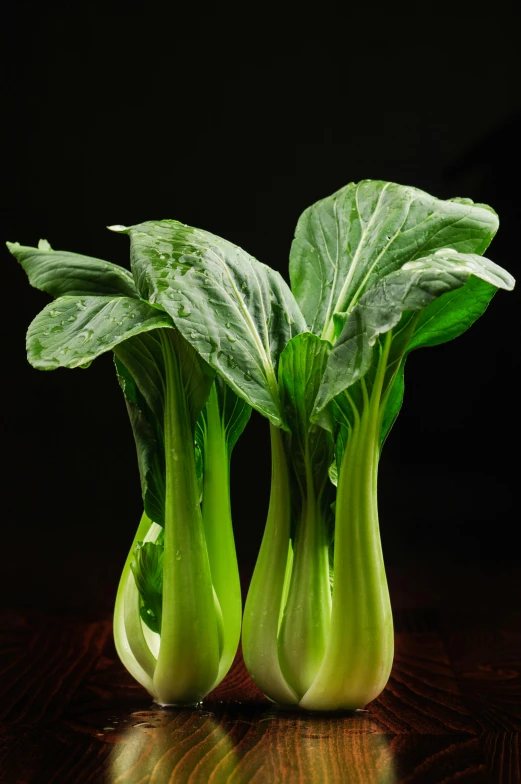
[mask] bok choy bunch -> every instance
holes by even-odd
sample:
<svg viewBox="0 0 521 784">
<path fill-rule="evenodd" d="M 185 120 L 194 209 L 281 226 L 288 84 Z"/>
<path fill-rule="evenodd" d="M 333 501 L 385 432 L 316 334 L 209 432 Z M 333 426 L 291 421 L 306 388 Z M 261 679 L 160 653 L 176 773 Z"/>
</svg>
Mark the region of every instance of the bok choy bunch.
<svg viewBox="0 0 521 784">
<path fill-rule="evenodd" d="M 381 447 L 402 405 L 405 361 L 411 350 L 445 342 L 464 332 L 484 311 L 497 288 L 511 289 L 515 283 L 508 273 L 482 256 L 499 226 L 494 210 L 465 199 L 442 201 L 416 189 L 378 180 L 351 184 L 306 210 L 298 223 L 290 257 L 291 292 L 278 275 L 233 244 L 211 234 L 173 221 L 149 222 L 130 228 L 132 264 L 145 298 L 164 309 L 185 339 L 239 397 L 269 419 L 272 445 L 272 482 L 267 522 L 243 617 L 243 651 L 247 668 L 259 687 L 274 701 L 317 710 L 353 709 L 368 703 L 382 691 L 389 677 L 393 656 L 393 623 L 380 540 L 377 503 L 377 474 Z"/>
<path fill-rule="evenodd" d="M 151 221 L 127 228 L 113 227 L 130 236 L 132 274 L 105 262 L 55 252 L 10 246 L 34 284 L 57 297 L 34 321 L 28 332 L 28 354 L 33 366 L 45 368 L 82 366 L 112 348 L 137 443 L 145 512 L 125 566 L 116 603 L 115 636 L 119 654 L 130 672 L 162 703 L 193 703 L 222 679 L 233 658 L 239 634 L 240 601 L 229 505 L 229 455 L 253 407 L 270 421 L 272 476 L 267 522 L 243 617 L 243 653 L 250 674 L 270 700 L 313 710 L 353 709 L 367 704 L 385 688 L 393 660 L 393 623 L 380 540 L 377 501 L 377 475 L 381 449 L 403 402 L 405 360 L 412 350 L 449 341 L 466 330 L 485 310 L 497 288 L 512 289 L 514 281 L 507 272 L 483 256 L 499 225 L 493 209 L 464 199 L 441 201 L 417 189 L 386 182 L 367 181 L 351 184 L 306 210 L 298 222 L 290 257 L 291 290 L 280 275 L 225 239 L 173 220 Z"/>
<path fill-rule="evenodd" d="M 128 671 L 162 704 L 190 704 L 198 702 L 222 680 L 233 660 L 239 642 L 242 606 L 232 527 L 229 491 L 230 452 L 249 419 L 250 407 L 230 390 L 174 327 L 171 317 L 146 296 L 140 286 L 142 267 L 132 274 L 117 265 L 89 257 L 54 250 L 43 240 L 37 249 L 8 243 L 8 247 L 27 273 L 31 284 L 56 298 L 32 321 L 27 334 L 28 359 L 36 369 L 87 367 L 99 354 L 113 350 L 118 377 L 124 393 L 136 443 L 145 510 L 123 571 L 115 607 L 114 634 L 117 651 Z"/>
</svg>

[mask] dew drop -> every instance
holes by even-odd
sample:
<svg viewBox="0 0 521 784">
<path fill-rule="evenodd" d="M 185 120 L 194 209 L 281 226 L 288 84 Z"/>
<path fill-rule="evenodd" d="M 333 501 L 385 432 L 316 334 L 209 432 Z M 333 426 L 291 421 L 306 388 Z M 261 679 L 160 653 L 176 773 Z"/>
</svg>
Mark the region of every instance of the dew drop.
<svg viewBox="0 0 521 784">
<path fill-rule="evenodd" d="M 181 552 L 180 550 L 177 550 L 175 554 L 175 556 L 176 560 L 180 561 L 182 557 Z"/>
<path fill-rule="evenodd" d="M 55 310 L 51 310 L 49 313 L 49 314 L 51 318 L 56 318 L 59 314 L 60 316 L 61 311 Z"/>
<path fill-rule="evenodd" d="M 252 380 L 252 376 L 251 373 L 247 372 L 244 375 L 245 380 L 249 381 Z"/>
<path fill-rule="evenodd" d="M 79 339 L 83 342 L 79 345 L 83 345 L 90 340 L 93 334 L 93 330 L 86 330 L 78 335 Z"/>
<path fill-rule="evenodd" d="M 226 336 L 227 340 L 233 343 L 234 342 L 236 342 L 236 338 L 231 334 L 230 333 L 226 333 Z"/>
<path fill-rule="evenodd" d="M 191 315 L 191 310 L 187 306 L 183 304 L 179 309 L 178 312 L 178 316 L 181 317 L 187 317 Z"/>
<path fill-rule="evenodd" d="M 70 322 L 74 322 L 76 320 L 76 316 L 72 315 L 68 317 L 67 321 Z"/>
</svg>

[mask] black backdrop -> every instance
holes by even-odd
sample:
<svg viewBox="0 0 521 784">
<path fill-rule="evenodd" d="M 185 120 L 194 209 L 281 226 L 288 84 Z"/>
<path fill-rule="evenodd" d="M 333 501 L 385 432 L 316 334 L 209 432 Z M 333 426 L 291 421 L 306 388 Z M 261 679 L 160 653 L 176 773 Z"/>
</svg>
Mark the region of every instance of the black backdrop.
<svg viewBox="0 0 521 784">
<path fill-rule="evenodd" d="M 468 4 L 400 6 L 382 16 L 376 7 L 316 6 L 300 32 L 296 20 L 282 30 L 279 12 L 250 7 L 247 16 L 223 18 L 223 8 L 195 8 L 191 19 L 175 5 L 166 13 L 154 4 L 75 3 L 58 5 L 18 3 L 9 9 L 2 50 L 5 121 L 2 237 L 30 245 L 45 236 L 53 246 L 128 264 L 127 238 L 106 232 L 105 225 L 171 217 L 227 237 L 285 274 L 293 229 L 303 208 L 352 180 L 375 177 L 414 185 L 441 197 L 463 196 L 490 203 L 500 214 L 501 228 L 488 255 L 519 277 L 520 171 L 519 10 L 517 4 L 497 0 L 485 18 Z M 405 406 L 383 453 L 380 478 L 380 507 L 382 534 L 394 600 L 412 605 L 427 591 L 434 601 L 454 601 L 453 573 L 468 573 L 464 602 L 495 573 L 514 574 L 520 561 L 515 543 L 518 488 L 519 294 L 498 293 L 483 319 L 454 343 L 417 353 L 407 365 Z M 109 355 L 98 359 L 89 370 L 37 372 L 25 363 L 24 334 L 30 320 L 48 299 L 28 286 L 21 268 L 2 250 L 3 312 L 3 470 L 2 578 L 4 601 L 50 608 L 110 606 L 122 564 L 140 515 L 140 495 L 133 440 Z M 232 458 L 232 495 L 239 556 L 246 576 L 255 560 L 267 506 L 270 467 L 266 423 L 256 414 Z"/>
</svg>

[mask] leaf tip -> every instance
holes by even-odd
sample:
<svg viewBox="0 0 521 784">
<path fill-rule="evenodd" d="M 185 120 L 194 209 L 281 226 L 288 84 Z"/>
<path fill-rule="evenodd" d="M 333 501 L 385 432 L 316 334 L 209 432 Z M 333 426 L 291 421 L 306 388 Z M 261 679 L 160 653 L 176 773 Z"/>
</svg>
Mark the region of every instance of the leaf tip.
<svg viewBox="0 0 521 784">
<path fill-rule="evenodd" d="M 16 255 L 16 251 L 20 248 L 20 243 L 18 242 L 11 243 L 13 242 L 6 241 L 6 246 L 11 254 L 15 256 Z"/>
<path fill-rule="evenodd" d="M 116 224 L 105 227 L 109 230 L 118 233 L 124 233 L 128 234 L 131 228 L 120 224 Z"/>
</svg>

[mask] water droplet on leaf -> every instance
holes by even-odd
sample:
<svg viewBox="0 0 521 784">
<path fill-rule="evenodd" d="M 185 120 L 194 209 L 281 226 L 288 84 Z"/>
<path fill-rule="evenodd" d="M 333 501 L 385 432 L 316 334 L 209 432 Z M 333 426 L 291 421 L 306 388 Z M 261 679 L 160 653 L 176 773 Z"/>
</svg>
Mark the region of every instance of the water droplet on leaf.
<svg viewBox="0 0 521 784">
<path fill-rule="evenodd" d="M 79 339 L 83 342 L 79 345 L 83 345 L 90 340 L 93 334 L 93 330 L 86 330 L 78 335 Z"/>
</svg>

